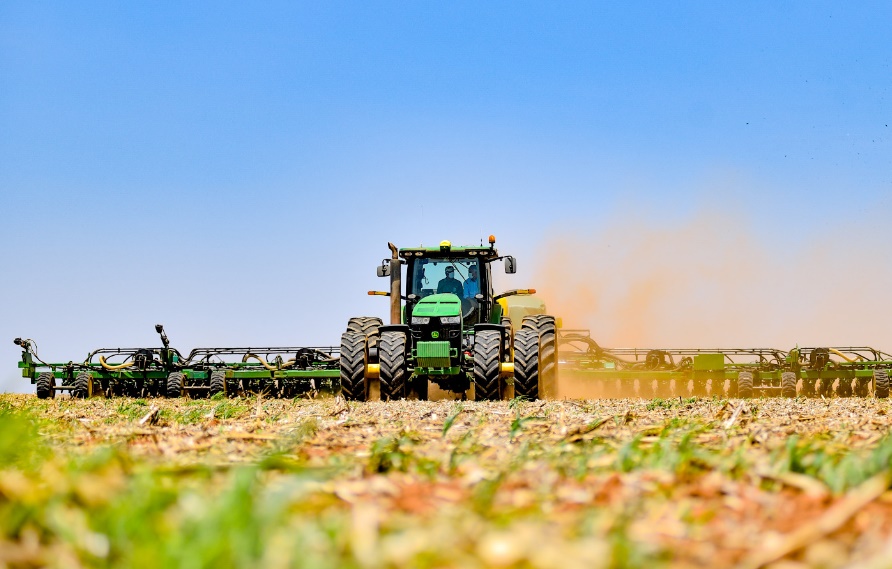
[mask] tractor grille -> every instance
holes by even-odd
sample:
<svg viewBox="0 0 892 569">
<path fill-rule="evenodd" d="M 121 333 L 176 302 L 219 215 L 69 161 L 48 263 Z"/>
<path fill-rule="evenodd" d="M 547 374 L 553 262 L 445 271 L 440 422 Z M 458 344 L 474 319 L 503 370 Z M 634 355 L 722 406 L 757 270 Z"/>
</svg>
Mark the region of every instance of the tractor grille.
<svg viewBox="0 0 892 569">
<path fill-rule="evenodd" d="M 426 341 L 416 343 L 416 353 L 417 365 L 421 367 L 449 367 L 451 362 L 450 355 L 450 345 L 448 341 Z"/>
</svg>

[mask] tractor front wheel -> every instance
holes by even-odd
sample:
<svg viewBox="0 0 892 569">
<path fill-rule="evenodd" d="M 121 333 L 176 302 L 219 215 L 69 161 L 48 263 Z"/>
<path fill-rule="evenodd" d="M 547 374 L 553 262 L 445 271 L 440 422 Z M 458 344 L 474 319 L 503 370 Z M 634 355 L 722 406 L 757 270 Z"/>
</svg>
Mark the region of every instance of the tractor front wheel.
<svg viewBox="0 0 892 569">
<path fill-rule="evenodd" d="M 497 330 L 483 330 L 475 334 L 474 349 L 474 371 L 475 399 L 479 401 L 492 401 L 500 399 L 500 373 L 501 351 L 500 347 L 501 335 Z"/>
<path fill-rule="evenodd" d="M 406 335 L 402 332 L 383 332 L 380 337 L 378 348 L 380 367 L 380 392 L 382 401 L 401 399 L 405 399 L 407 395 L 409 374 L 406 359 Z"/>
<path fill-rule="evenodd" d="M 536 331 L 531 329 L 522 329 L 517 331 L 514 337 L 514 389 L 516 397 L 524 397 L 531 400 L 539 399 L 539 337 Z"/>
<path fill-rule="evenodd" d="M 367 391 L 365 379 L 366 349 L 366 336 L 357 332 L 346 332 L 341 336 L 340 355 L 340 383 L 341 393 L 346 400 L 361 401 L 367 401 Z"/>
</svg>

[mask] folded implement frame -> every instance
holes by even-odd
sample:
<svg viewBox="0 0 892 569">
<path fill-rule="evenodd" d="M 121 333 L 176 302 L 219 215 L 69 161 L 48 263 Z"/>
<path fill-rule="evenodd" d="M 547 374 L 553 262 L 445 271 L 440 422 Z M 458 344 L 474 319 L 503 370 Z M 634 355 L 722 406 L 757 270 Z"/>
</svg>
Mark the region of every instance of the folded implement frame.
<svg viewBox="0 0 892 569">
<path fill-rule="evenodd" d="M 588 330 L 558 330 L 559 373 L 563 379 L 572 378 L 583 383 L 593 395 L 605 397 L 668 397 L 687 396 L 752 397 L 761 395 L 790 397 L 801 396 L 865 396 L 888 397 L 889 387 L 888 371 L 892 366 L 892 355 L 869 347 L 817 348 L 797 348 L 788 351 L 772 348 L 719 348 L 715 349 L 651 348 L 602 348 L 592 339 Z"/>
<path fill-rule="evenodd" d="M 19 366 L 23 376 L 30 379 L 39 398 L 53 398 L 58 391 L 69 391 L 72 397 L 84 398 L 98 395 L 144 397 L 158 396 L 177 397 L 184 396 L 197 397 L 212 396 L 220 393 L 231 396 L 257 393 L 272 396 L 293 397 L 318 390 L 336 390 L 339 375 L 338 348 L 296 347 L 201 348 L 192 350 L 186 357 L 171 347 L 161 325 L 156 325 L 156 330 L 161 336 L 163 348 L 103 348 L 92 351 L 83 362 L 49 363 L 39 359 L 34 341 L 16 337 L 15 343 L 23 349 Z"/>
</svg>

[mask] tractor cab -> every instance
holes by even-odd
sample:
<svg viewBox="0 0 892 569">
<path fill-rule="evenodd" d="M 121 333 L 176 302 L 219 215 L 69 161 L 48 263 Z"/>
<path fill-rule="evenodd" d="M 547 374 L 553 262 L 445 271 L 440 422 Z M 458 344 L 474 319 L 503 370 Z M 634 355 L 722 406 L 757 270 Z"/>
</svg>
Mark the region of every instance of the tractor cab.
<svg viewBox="0 0 892 569">
<path fill-rule="evenodd" d="M 446 302 L 450 305 L 457 305 L 463 327 L 492 321 L 493 297 L 490 262 L 499 257 L 494 248 L 476 247 L 453 248 L 445 241 L 439 248 L 423 249 L 401 249 L 400 254 L 406 265 L 406 302 L 404 323 L 409 323 L 417 308 L 426 313 L 430 305 Z M 442 295 L 449 295 L 442 298 L 434 298 Z"/>
</svg>

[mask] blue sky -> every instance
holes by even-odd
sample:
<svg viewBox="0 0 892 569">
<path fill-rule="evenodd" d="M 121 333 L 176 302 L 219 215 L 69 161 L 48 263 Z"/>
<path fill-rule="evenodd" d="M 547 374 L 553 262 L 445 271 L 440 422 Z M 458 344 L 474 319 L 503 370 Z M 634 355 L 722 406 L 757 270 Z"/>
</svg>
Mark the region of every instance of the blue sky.
<svg viewBox="0 0 892 569">
<path fill-rule="evenodd" d="M 519 257 L 519 274 L 503 281 L 506 287 L 527 285 L 556 230 L 575 228 L 583 235 L 625 217 L 681 226 L 704 210 L 732 211 L 768 250 L 796 250 L 832 229 L 870 216 L 876 231 L 852 237 L 851 246 L 888 241 L 882 220 L 892 213 L 892 42 L 892 5 L 886 2 L 575 2 L 326 3 L 10 2 L 0 3 L 0 239 L 0 338 L 24 336 L 38 340 L 43 357 L 68 362 L 99 346 L 156 344 L 152 324 L 162 321 L 180 349 L 216 344 L 335 344 L 349 315 L 386 312 L 384 303 L 363 293 L 380 285 L 373 272 L 389 241 L 410 245 L 440 241 L 475 242 L 494 232 L 502 249 Z M 0 389 L 27 388 L 16 376 L 17 349 L 6 339 L 0 345 Z M 887 248 L 871 261 L 889 266 Z"/>
</svg>

